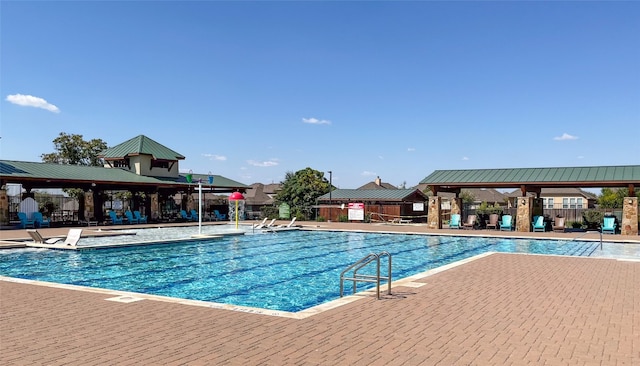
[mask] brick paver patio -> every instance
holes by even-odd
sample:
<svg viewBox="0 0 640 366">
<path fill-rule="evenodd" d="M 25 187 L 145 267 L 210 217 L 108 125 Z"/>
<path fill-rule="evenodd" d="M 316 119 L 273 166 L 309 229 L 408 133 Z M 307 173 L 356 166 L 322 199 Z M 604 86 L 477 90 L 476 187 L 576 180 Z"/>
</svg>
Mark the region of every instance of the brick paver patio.
<svg viewBox="0 0 640 366">
<path fill-rule="evenodd" d="M 418 280 L 422 287 L 394 287 L 392 295 L 380 300 L 367 297 L 304 319 L 294 319 L 150 300 L 127 303 L 107 301 L 104 294 L 4 281 L 0 281 L 0 364 L 5 365 L 640 365 L 640 262 L 610 259 L 508 254 L 492 254 Z"/>
</svg>

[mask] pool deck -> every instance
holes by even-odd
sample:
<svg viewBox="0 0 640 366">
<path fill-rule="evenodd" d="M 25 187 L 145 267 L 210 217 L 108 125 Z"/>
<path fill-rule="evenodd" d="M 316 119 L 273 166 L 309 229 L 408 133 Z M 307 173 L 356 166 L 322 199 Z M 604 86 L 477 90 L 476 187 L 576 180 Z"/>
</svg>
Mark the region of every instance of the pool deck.
<svg viewBox="0 0 640 366">
<path fill-rule="evenodd" d="M 369 295 L 303 319 L 298 319 L 146 299 L 139 301 L 106 301 L 114 297 L 105 293 L 81 291 L 10 281 L 0 281 L 0 364 L 5 365 L 545 365 L 640 365 L 640 261 L 594 258 L 513 254 L 489 254 L 397 286 L 380 301 Z M 536 237 L 574 239 L 578 233 L 511 233 L 483 230 L 430 230 L 417 225 L 387 225 L 302 222 L 303 227 L 319 229 L 342 229 L 463 235 Z M 28 237 L 25 230 L 2 230 L 2 239 Z M 604 239 L 640 244 L 640 237 L 617 236 Z M 66 229 L 39 229 L 45 237 L 67 234 Z M 585 238 L 599 240 L 599 234 L 587 234 Z"/>
</svg>

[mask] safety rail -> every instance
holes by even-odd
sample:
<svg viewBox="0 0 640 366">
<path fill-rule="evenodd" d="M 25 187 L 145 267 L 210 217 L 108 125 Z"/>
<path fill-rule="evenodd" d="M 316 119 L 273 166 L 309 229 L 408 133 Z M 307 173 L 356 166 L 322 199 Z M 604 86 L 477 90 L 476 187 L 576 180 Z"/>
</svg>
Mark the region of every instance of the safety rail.
<svg viewBox="0 0 640 366">
<path fill-rule="evenodd" d="M 357 290 L 357 282 L 363 282 L 376 283 L 376 295 L 379 300 L 380 298 L 380 284 L 381 280 L 386 280 L 388 287 L 388 294 L 391 295 L 392 269 L 392 257 L 390 253 L 384 251 L 377 254 L 375 253 L 371 253 L 351 265 L 341 272 L 340 277 L 340 297 L 343 297 L 344 293 L 344 281 L 347 280 L 353 281 L 353 293 L 355 294 Z M 358 274 L 357 271 L 374 261 L 376 261 L 376 274 L 372 275 Z M 381 276 L 380 271 L 380 261 L 383 256 L 388 256 L 388 272 L 387 276 Z M 352 270 L 353 270 L 352 277 L 345 277 L 345 274 Z"/>
<path fill-rule="evenodd" d="M 571 241 L 574 241 L 588 234 L 597 232 L 598 233 L 600 234 L 600 250 L 603 250 L 603 241 L 602 232 L 600 231 L 585 231 L 585 232 L 578 236 L 572 239 Z"/>
</svg>

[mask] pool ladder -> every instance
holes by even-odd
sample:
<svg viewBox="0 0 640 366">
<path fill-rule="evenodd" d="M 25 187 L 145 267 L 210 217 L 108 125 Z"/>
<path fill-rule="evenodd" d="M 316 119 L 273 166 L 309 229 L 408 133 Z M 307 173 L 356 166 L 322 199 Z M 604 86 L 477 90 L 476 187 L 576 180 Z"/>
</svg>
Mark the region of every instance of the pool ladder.
<svg viewBox="0 0 640 366">
<path fill-rule="evenodd" d="M 381 280 L 386 280 L 388 287 L 388 294 L 391 295 L 392 261 L 392 257 L 390 253 L 384 251 L 377 254 L 375 253 L 371 253 L 351 265 L 341 272 L 340 279 L 340 297 L 343 297 L 344 291 L 344 281 L 346 280 L 353 281 L 353 293 L 355 294 L 357 290 L 357 283 L 360 282 L 376 283 L 376 294 L 378 299 L 380 299 L 380 284 Z M 376 263 L 376 275 L 370 275 L 358 274 L 357 271 L 375 261 Z M 381 276 L 380 266 L 381 268 L 381 257 L 388 257 L 388 272 L 387 276 Z M 352 277 L 345 277 L 346 274 L 353 269 Z"/>
</svg>

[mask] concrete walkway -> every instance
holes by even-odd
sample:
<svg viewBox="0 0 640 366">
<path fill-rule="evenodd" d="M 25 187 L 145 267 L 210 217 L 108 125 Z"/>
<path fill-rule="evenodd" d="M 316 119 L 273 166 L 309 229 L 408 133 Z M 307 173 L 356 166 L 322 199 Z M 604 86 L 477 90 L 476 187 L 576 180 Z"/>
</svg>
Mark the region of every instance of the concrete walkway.
<svg viewBox="0 0 640 366">
<path fill-rule="evenodd" d="M 303 319 L 295 319 L 150 300 L 131 302 L 108 301 L 105 294 L 0 280 L 0 364 L 9 365 L 640 365 L 640 262 L 611 259 L 509 254 L 492 254 L 396 287 L 382 301 L 369 296 Z M 415 231 L 421 228 L 400 225 L 385 225 L 401 231 Z M 342 228 L 343 224 L 323 224 L 323 228 Z"/>
</svg>

